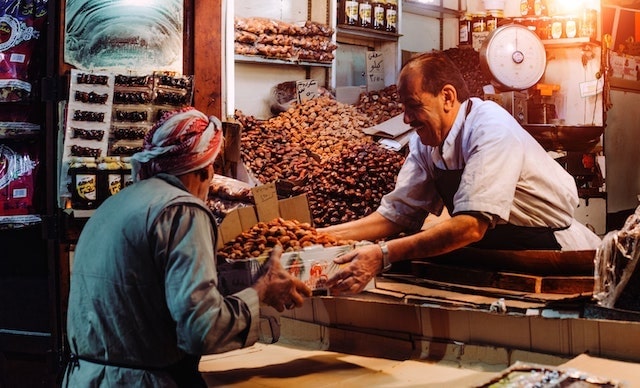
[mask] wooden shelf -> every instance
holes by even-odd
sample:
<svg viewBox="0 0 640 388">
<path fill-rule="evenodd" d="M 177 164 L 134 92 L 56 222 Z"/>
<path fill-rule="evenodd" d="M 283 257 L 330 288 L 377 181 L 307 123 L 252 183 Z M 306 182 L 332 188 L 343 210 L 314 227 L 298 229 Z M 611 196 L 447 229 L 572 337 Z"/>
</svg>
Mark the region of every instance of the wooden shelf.
<svg viewBox="0 0 640 388">
<path fill-rule="evenodd" d="M 337 25 L 337 34 L 336 34 L 338 41 L 340 37 L 355 38 L 365 38 L 370 40 L 385 41 L 389 41 L 396 42 L 401 35 L 401 34 L 384 31 L 379 31 L 367 28 L 355 26 L 345 25 Z"/>
<path fill-rule="evenodd" d="M 292 60 L 279 59 L 262 57 L 263 56 L 241 55 L 236 54 L 234 57 L 236 63 L 249 63 L 258 64 L 275 65 L 273 64 L 281 65 L 298 66 L 321 67 L 331 67 L 332 63 Z"/>
<path fill-rule="evenodd" d="M 574 38 L 569 38 L 549 39 L 545 39 L 541 42 L 546 46 L 558 48 L 564 48 L 586 46 L 584 45 L 593 46 L 601 46 L 601 42 L 591 39 L 587 37 L 578 37 Z"/>
<path fill-rule="evenodd" d="M 636 80 L 623 79 L 619 78 L 611 77 L 610 76 L 609 81 L 611 88 L 631 91 L 636 92 L 640 91 L 640 81 Z"/>
</svg>

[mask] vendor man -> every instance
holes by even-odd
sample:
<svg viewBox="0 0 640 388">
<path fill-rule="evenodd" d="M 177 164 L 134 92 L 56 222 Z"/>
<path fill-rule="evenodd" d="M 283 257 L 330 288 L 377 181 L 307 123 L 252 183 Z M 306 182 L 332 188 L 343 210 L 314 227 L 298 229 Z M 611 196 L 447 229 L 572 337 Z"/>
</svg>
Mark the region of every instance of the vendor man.
<svg viewBox="0 0 640 388">
<path fill-rule="evenodd" d="M 401 70 L 398 85 L 400 100 L 404 106 L 404 122 L 416 129 L 417 133 L 410 141 L 410 152 L 398 176 L 395 189 L 384 197 L 377 211 L 361 219 L 321 229 L 344 239 L 376 241 L 407 231 L 406 236 L 378 244 L 361 247 L 336 259 L 340 263 L 350 263 L 327 283 L 333 294 L 360 292 L 373 276 L 389 269 L 392 262 L 436 256 L 467 246 L 480 248 L 514 250 L 591 250 L 597 248 L 601 241 L 599 237 L 573 218 L 578 202 L 577 190 L 574 178 L 542 148 L 540 144 L 504 109 L 494 102 L 471 98 L 463 77 L 453 62 L 442 52 L 431 52 L 411 59 Z M 439 222 L 423 224 L 429 214 L 441 215 L 445 205 L 451 217 Z"/>
</svg>

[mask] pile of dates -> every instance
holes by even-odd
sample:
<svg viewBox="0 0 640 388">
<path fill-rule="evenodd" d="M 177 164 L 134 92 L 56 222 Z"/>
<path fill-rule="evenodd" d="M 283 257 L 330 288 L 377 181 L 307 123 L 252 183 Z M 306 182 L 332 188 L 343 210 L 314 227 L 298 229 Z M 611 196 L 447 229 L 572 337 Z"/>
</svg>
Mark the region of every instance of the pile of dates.
<svg viewBox="0 0 640 388">
<path fill-rule="evenodd" d="M 300 251 L 305 247 L 316 245 L 321 245 L 325 247 L 348 245 L 353 243 L 352 241 L 340 240 L 330 235 L 319 232 L 309 224 L 291 220 L 285 220 L 281 218 L 277 218 L 269 222 L 260 222 L 223 245 L 217 252 L 219 258 L 229 261 L 234 261 L 254 257 L 267 256 L 275 245 L 281 245 L 284 252 Z"/>
<path fill-rule="evenodd" d="M 377 208 L 383 195 L 393 189 L 398 172 L 405 158 L 404 154 L 382 148 L 369 136 L 364 134 L 361 129 L 378 124 L 355 106 L 341 103 L 329 97 L 323 96 L 293 106 L 288 110 L 268 120 L 260 121 L 236 111 L 236 117 L 243 126 L 241 141 L 241 153 L 243 162 L 252 175 L 262 184 L 285 181 L 292 185 L 291 195 L 307 194 L 313 222 L 316 227 L 322 227 L 359 218 L 369 214 Z M 375 110 L 373 101 L 385 101 L 385 106 L 380 106 L 379 111 L 388 110 L 388 98 L 369 98 L 366 109 Z"/>
</svg>

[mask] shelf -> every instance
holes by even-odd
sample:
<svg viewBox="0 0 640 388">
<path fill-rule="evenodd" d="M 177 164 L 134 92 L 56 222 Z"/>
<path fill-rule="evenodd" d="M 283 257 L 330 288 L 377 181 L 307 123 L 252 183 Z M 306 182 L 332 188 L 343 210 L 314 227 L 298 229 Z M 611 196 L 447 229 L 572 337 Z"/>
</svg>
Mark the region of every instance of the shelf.
<svg viewBox="0 0 640 388">
<path fill-rule="evenodd" d="M 385 31 L 379 31 L 367 28 L 355 26 L 345 25 L 337 25 L 337 34 L 336 34 L 338 41 L 340 37 L 353 38 L 365 38 L 373 40 L 382 41 L 387 41 L 396 42 L 401 35 L 401 34 L 394 33 Z"/>
<path fill-rule="evenodd" d="M 610 87 L 615 89 L 626 90 L 634 92 L 640 91 L 640 81 L 636 80 L 632 80 L 613 77 L 610 77 L 609 80 Z"/>
<path fill-rule="evenodd" d="M 402 2 L 402 8 L 403 12 L 406 12 L 420 15 L 435 18 L 459 18 L 461 13 L 457 10 L 434 5 L 426 4 L 410 0 L 406 0 Z"/>
<path fill-rule="evenodd" d="M 13 216 L 0 216 L 0 230 L 4 230 L 24 228 L 42 223 L 42 218 L 38 215 L 17 215 Z"/>
<path fill-rule="evenodd" d="M 240 63 L 263 64 L 271 65 L 276 64 L 282 65 L 297 66 L 322 67 L 326 67 L 328 68 L 332 66 L 332 63 L 316 62 L 293 60 L 287 60 L 271 58 L 261 57 L 263 56 L 239 55 L 237 54 L 234 56 L 235 62 Z"/>
<path fill-rule="evenodd" d="M 523 128 L 529 132 L 546 150 L 555 151 L 584 152 L 590 152 L 594 150 L 600 141 L 600 137 L 604 132 L 604 126 L 577 125 L 573 126 L 571 125 L 535 124 L 522 124 Z"/>
<path fill-rule="evenodd" d="M 569 38 L 549 39 L 545 39 L 541 42 L 546 46 L 560 48 L 578 47 L 586 45 L 601 47 L 601 42 L 592 39 L 588 37 L 577 37 L 575 38 Z"/>
</svg>

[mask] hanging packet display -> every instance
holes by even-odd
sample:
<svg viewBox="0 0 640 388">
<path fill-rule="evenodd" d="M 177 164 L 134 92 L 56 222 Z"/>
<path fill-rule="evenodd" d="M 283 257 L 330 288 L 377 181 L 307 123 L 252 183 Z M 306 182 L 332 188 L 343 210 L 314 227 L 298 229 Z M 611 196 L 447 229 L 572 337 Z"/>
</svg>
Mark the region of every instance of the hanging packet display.
<svg viewBox="0 0 640 388">
<path fill-rule="evenodd" d="M 3 1 L 0 10 L 0 102 L 27 101 L 31 95 L 33 85 L 30 80 L 35 77 L 30 68 L 30 64 L 47 15 L 47 0 L 15 0 L 13 1 Z"/>
</svg>

